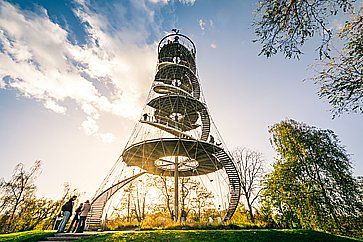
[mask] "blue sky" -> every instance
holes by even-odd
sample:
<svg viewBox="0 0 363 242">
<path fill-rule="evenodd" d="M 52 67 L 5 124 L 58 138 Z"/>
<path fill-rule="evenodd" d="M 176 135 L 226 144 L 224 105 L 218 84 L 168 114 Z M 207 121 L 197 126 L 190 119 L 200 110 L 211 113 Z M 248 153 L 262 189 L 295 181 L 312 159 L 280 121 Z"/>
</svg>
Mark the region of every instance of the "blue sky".
<svg viewBox="0 0 363 242">
<path fill-rule="evenodd" d="M 314 72 L 309 67 L 318 56 L 314 47 L 317 40 L 311 40 L 304 48 L 304 54 L 300 60 L 286 60 L 280 54 L 268 59 L 259 55 L 259 44 L 251 42 L 255 37 L 251 26 L 256 1 L 169 1 L 165 0 L 125 1 L 0 1 L 0 165 L 0 177 L 8 178 L 17 163 L 22 162 L 29 166 L 37 159 L 43 160 L 43 174 L 38 178 L 39 196 L 60 197 L 63 182 L 69 182 L 90 197 L 120 154 L 140 113 L 155 73 L 158 41 L 173 28 L 178 28 L 195 42 L 197 49 L 197 64 L 200 80 L 212 117 L 231 151 L 238 146 L 248 147 L 262 152 L 267 162 L 271 163 L 275 155 L 269 141 L 268 127 L 286 118 L 291 118 L 320 128 L 333 130 L 352 155 L 355 175 L 363 175 L 363 120 L 361 115 L 345 114 L 333 120 L 327 103 L 317 97 L 318 88 L 310 81 L 301 81 L 312 76 Z"/>
</svg>

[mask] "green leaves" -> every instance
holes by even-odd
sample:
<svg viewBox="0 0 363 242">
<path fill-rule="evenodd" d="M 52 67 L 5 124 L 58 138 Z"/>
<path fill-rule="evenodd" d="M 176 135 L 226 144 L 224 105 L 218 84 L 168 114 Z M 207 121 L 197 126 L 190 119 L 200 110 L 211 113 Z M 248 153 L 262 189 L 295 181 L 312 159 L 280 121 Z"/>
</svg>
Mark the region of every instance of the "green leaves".
<svg viewBox="0 0 363 242">
<path fill-rule="evenodd" d="M 57 202 L 49 199 L 41 198 L 37 198 L 35 195 L 36 189 L 35 180 L 41 172 L 41 161 L 36 161 L 34 165 L 28 170 L 25 169 L 23 164 L 21 163 L 16 166 L 13 174 L 10 180 L 0 182 L 0 233 L 9 232 L 31 230 L 36 228 L 47 229 L 52 228 L 55 216 L 59 211 L 60 207 L 63 202 L 59 201 Z"/>
<path fill-rule="evenodd" d="M 342 221 L 348 218 L 353 220 L 362 215 L 363 209 L 357 182 L 352 176 L 351 165 L 348 154 L 332 130 L 324 130 L 291 120 L 286 120 L 272 126 L 269 131 L 271 135 L 271 142 L 278 155 L 273 172 L 267 176 L 264 182 L 266 188 L 263 193 L 264 205 L 275 211 L 275 219 L 283 226 L 293 228 L 308 228 L 329 230 L 340 229 L 344 226 Z"/>
<path fill-rule="evenodd" d="M 257 20 L 254 22 L 255 32 L 258 38 L 254 41 L 262 44 L 262 48 L 260 54 L 270 57 L 278 52 L 282 52 L 286 58 L 298 58 L 303 53 L 301 49 L 305 42 L 316 34 L 320 34 L 321 39 L 321 43 L 318 48 L 320 57 L 329 57 L 329 47 L 332 36 L 332 32 L 329 26 L 328 18 L 332 15 L 336 15 L 340 10 L 344 12 L 352 11 L 354 1 L 344 0 L 337 0 L 333 1 L 327 0 L 317 0 L 313 1 L 299 0 L 276 0 L 272 1 L 262 0 L 259 4 L 256 14 Z"/>
<path fill-rule="evenodd" d="M 312 79 L 321 86 L 319 94 L 320 98 L 326 98 L 333 108 L 334 115 L 338 115 L 344 112 L 350 112 L 363 113 L 363 15 L 361 13 L 352 17 L 351 21 L 345 23 L 345 25 L 339 36 L 346 42 L 340 54 L 336 57 L 322 63 L 322 70 Z"/>
<path fill-rule="evenodd" d="M 256 13 L 256 19 L 253 25 L 255 29 L 255 33 L 257 37 L 253 42 L 258 42 L 263 46 L 259 55 L 270 57 L 281 51 L 286 58 L 294 58 L 298 59 L 303 52 L 303 47 L 306 41 L 318 35 L 320 39 L 320 43 L 316 49 L 319 53 L 321 64 L 316 76 L 311 79 L 320 86 L 319 97 L 326 99 L 332 107 L 333 117 L 344 112 L 350 112 L 363 113 L 363 8 L 357 4 L 358 9 L 357 14 L 354 9 L 355 0 L 314 0 L 310 1 L 302 0 L 261 0 Z M 340 32 L 329 21 L 331 17 L 336 15 L 340 12 L 348 13 L 352 15 Z M 342 49 L 332 46 L 332 41 L 334 37 L 340 38 L 344 45 Z M 337 51 L 332 55 L 332 49 Z"/>
</svg>

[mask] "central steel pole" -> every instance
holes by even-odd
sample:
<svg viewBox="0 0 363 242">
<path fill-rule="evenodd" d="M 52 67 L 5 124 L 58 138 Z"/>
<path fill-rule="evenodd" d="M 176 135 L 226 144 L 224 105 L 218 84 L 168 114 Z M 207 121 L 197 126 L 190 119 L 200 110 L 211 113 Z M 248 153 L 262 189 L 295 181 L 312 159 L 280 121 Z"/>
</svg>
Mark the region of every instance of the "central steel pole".
<svg viewBox="0 0 363 242">
<path fill-rule="evenodd" d="M 174 188 L 175 192 L 174 197 L 174 208 L 175 216 L 174 220 L 177 221 L 178 221 L 179 203 L 178 195 L 179 195 L 178 189 L 179 191 L 178 180 L 179 176 L 178 171 L 178 156 L 175 156 L 175 165 L 174 172 Z"/>
<path fill-rule="evenodd" d="M 179 141 L 177 144 L 177 152 L 175 156 L 175 160 L 174 175 L 174 192 L 175 190 L 174 199 L 174 208 L 175 216 L 174 220 L 177 222 L 178 221 L 179 207 L 179 180 L 178 162 L 179 148 L 179 144 L 180 140 Z M 175 116 L 176 126 L 178 130 L 178 122 L 179 118 L 177 113 Z M 180 139 L 180 135 L 179 138 Z"/>
</svg>

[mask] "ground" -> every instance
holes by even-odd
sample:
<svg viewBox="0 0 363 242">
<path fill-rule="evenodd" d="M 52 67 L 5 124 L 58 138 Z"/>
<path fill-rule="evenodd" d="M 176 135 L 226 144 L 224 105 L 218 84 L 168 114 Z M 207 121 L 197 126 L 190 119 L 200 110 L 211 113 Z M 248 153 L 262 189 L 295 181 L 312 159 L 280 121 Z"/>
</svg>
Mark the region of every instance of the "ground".
<svg viewBox="0 0 363 242">
<path fill-rule="evenodd" d="M 269 242 L 271 241 L 300 242 L 306 241 L 311 242 L 325 241 L 332 242 L 346 242 L 363 241 L 363 238 L 357 239 L 333 235 L 326 233 L 308 230 L 285 230 L 259 229 L 257 230 L 165 230 L 143 231 L 106 232 L 94 233 L 88 238 L 77 240 L 78 241 L 86 242 L 103 241 L 160 241 L 186 241 L 190 242 L 195 241 L 224 241 L 222 242 L 229 241 L 250 242 L 254 241 Z M 49 231 L 29 231 L 4 235 L 0 235 L 0 241 L 38 241 L 40 238 L 44 238 L 53 234 L 55 232 Z"/>
<path fill-rule="evenodd" d="M 18 241 L 35 242 L 41 239 L 54 234 L 56 232 L 52 231 L 41 231 L 33 230 L 35 231 L 30 231 L 14 233 L 6 234 L 0 234 L 0 241 Z"/>
<path fill-rule="evenodd" d="M 90 242 L 97 241 L 143 241 L 186 241 L 190 242 L 195 241 L 224 241 L 222 242 L 231 241 L 247 242 L 258 241 L 264 242 L 273 241 L 279 241 L 294 242 L 307 241 L 311 242 L 318 241 L 340 242 L 359 241 L 363 241 L 363 240 L 337 236 L 325 233 L 306 230 L 264 230 L 260 229 L 258 230 L 171 230 L 165 231 L 161 230 L 132 232 L 121 232 L 109 234 L 102 234 L 82 240 Z"/>
</svg>

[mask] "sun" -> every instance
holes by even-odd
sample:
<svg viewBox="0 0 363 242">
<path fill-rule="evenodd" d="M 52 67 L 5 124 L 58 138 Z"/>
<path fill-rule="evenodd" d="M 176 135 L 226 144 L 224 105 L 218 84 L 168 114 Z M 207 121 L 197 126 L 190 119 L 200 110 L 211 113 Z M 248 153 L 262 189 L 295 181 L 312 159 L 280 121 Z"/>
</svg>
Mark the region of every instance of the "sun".
<svg viewBox="0 0 363 242">
<path fill-rule="evenodd" d="M 147 197 L 152 201 L 159 200 L 160 196 L 160 191 L 156 188 L 151 188 L 148 190 Z"/>
</svg>

